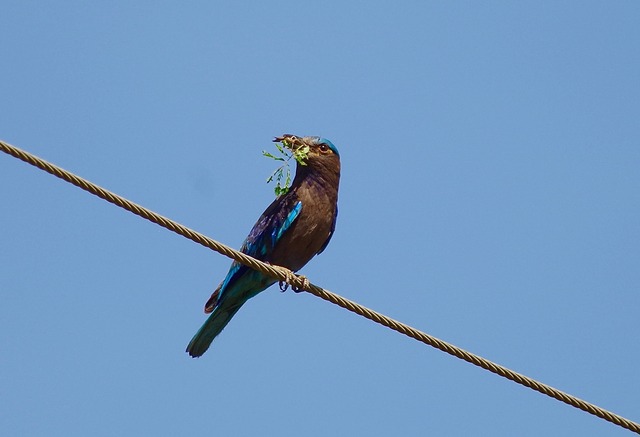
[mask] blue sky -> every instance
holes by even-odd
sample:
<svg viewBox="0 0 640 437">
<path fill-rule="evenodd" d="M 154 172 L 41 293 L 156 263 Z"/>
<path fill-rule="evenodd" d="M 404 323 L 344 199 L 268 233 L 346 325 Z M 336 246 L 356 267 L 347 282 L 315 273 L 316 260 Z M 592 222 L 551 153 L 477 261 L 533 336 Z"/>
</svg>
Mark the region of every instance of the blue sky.
<svg viewBox="0 0 640 437">
<path fill-rule="evenodd" d="M 639 422 L 640 354 L 638 342 L 640 294 L 640 5 L 636 2 L 565 2 L 251 2 L 222 5 L 211 2 L 2 2 L 0 138 L 236 248 L 274 195 L 265 181 L 275 165 L 260 154 L 281 133 L 325 136 L 339 147 L 343 168 L 337 229 L 329 248 L 301 271 L 315 283 L 482 356 Z M 3 154 L 0 158 L 0 201 L 4 204 L 0 230 L 0 431 L 6 435 L 307 435 L 522 435 L 629 435 L 627 431 L 395 333 L 304 293 L 280 293 L 275 286 L 248 302 L 203 358 L 191 360 L 183 349 L 203 321 L 202 306 L 226 272 L 231 261 Z"/>
</svg>

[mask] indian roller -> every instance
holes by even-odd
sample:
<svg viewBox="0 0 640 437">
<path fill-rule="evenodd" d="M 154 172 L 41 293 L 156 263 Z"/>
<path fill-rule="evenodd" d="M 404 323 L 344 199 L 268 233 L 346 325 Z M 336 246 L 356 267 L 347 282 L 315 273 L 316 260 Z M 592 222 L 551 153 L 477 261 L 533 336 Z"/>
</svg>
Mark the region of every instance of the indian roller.
<svg viewBox="0 0 640 437">
<path fill-rule="evenodd" d="M 292 135 L 284 135 L 273 140 L 285 144 L 293 150 L 308 146 L 308 154 L 303 163 L 297 162 L 295 177 L 289 190 L 275 199 L 266 209 L 255 224 L 240 249 L 244 253 L 268 263 L 285 267 L 295 272 L 302 268 L 310 259 L 324 251 L 334 233 L 338 209 L 337 204 L 340 173 L 340 158 L 337 148 L 328 140 L 317 136 L 299 137 Z M 234 261 L 225 278 L 213 293 L 205 305 L 204 311 L 211 314 L 191 341 L 186 350 L 191 357 L 200 357 L 205 353 L 214 339 L 224 328 L 245 302 L 275 283 L 276 279 L 272 278 Z"/>
</svg>

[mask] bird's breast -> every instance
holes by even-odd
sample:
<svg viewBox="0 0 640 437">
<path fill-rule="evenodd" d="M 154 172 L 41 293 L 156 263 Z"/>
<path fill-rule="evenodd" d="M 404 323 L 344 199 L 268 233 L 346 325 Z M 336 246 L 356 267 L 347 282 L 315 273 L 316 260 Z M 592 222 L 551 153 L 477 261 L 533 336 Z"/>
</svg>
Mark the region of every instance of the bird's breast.
<svg viewBox="0 0 640 437">
<path fill-rule="evenodd" d="M 292 225 L 275 247 L 270 262 L 296 271 L 303 267 L 315 254 L 319 252 L 331 234 L 337 207 L 335 199 L 325 193 L 316 193 L 307 197 L 301 192 L 302 209 L 300 214 Z"/>
</svg>

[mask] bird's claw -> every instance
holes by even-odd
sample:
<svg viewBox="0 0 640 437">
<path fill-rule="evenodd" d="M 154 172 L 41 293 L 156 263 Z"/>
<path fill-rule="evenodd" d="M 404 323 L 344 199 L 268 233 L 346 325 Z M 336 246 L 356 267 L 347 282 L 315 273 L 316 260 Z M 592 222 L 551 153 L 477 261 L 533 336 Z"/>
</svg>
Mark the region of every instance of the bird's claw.
<svg viewBox="0 0 640 437">
<path fill-rule="evenodd" d="M 303 275 L 300 275 L 296 278 L 300 279 L 303 283 L 302 287 L 298 287 L 291 284 L 291 288 L 295 293 L 299 293 L 306 290 L 310 286 L 310 282 L 307 277 Z M 293 276 L 286 281 L 279 281 L 279 286 L 281 291 L 284 292 L 289 288 L 289 282 L 295 278 L 295 275 L 291 275 Z"/>
<path fill-rule="evenodd" d="M 310 284 L 310 282 L 306 276 L 300 275 L 299 274 L 298 279 L 302 280 L 303 284 L 301 288 L 292 285 L 292 289 L 295 293 L 299 293 L 303 291 L 305 291 L 305 289 L 309 288 Z"/>
</svg>

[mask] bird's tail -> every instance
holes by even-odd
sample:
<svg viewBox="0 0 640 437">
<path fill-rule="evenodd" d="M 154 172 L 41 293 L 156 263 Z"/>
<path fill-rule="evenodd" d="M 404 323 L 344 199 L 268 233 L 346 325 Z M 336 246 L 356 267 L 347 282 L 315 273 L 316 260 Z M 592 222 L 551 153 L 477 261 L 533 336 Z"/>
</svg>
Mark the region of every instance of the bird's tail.
<svg viewBox="0 0 640 437">
<path fill-rule="evenodd" d="M 205 353 L 214 339 L 225 327 L 240 308 L 244 302 L 228 307 L 223 304 L 215 308 L 203 325 L 191 340 L 186 350 L 191 357 L 200 357 Z"/>
</svg>

